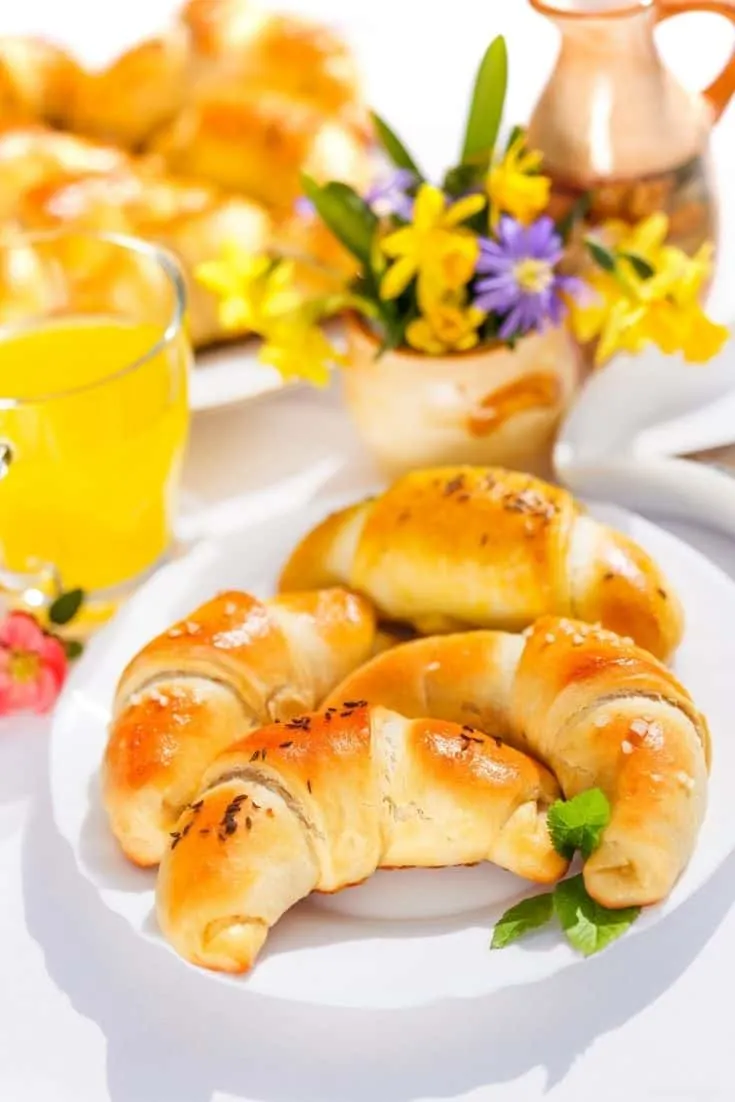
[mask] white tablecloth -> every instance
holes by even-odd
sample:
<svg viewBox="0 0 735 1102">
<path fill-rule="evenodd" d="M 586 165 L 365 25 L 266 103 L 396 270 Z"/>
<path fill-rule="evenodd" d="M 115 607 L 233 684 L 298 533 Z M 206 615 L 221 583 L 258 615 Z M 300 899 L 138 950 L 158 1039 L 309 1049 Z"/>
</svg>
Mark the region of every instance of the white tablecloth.
<svg viewBox="0 0 735 1102">
<path fill-rule="evenodd" d="M 729 993 L 735 962 L 735 857 L 669 921 L 602 956 L 530 989 L 511 990 L 493 998 L 405 1012 L 368 1013 L 276 1007 L 214 984 L 202 1011 L 200 979 L 132 937 L 120 919 L 105 911 L 51 824 L 47 776 L 47 721 L 0 723 L 0 1099 L 4 1102 L 411 1102 L 423 1099 L 477 1099 L 630 1102 L 731 1102 L 735 1097 Z M 367 0 L 305 0 L 289 6 L 337 17 L 351 29 L 365 57 L 374 102 L 435 166 L 449 156 L 481 44 L 500 29 L 509 34 L 513 63 L 511 115 L 522 116 L 530 106 L 553 56 L 554 34 L 517 0 L 494 3 Z M 247 406 L 202 416 L 194 427 L 185 480 L 184 536 L 228 531 L 245 516 L 266 515 L 326 486 L 334 490 L 367 485 L 374 477 L 332 395 L 298 390 Z M 45 30 L 99 58 L 110 55 L 116 42 L 155 25 L 171 6 L 170 0 L 92 6 L 89 0 L 26 0 L 2 6 L 0 30 Z M 719 30 L 692 49 L 693 24 L 667 31 L 670 50 L 691 84 L 702 84 L 729 47 Z M 734 548 L 714 535 L 676 528 L 735 577 Z M 726 122 L 717 141 L 722 166 L 733 156 L 732 126 Z M 726 216 L 733 201 L 724 193 Z"/>
</svg>

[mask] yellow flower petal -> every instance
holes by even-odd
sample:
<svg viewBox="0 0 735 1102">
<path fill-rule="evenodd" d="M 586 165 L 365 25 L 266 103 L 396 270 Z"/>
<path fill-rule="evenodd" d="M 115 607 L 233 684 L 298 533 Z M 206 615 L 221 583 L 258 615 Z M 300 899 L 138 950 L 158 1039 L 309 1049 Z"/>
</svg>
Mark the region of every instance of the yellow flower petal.
<svg viewBox="0 0 735 1102">
<path fill-rule="evenodd" d="M 405 335 L 407 343 L 415 349 L 433 355 L 437 355 L 444 351 L 443 345 L 436 337 L 427 319 L 419 318 L 411 322 L 406 328 Z"/>
<path fill-rule="evenodd" d="M 435 226 L 443 213 L 445 206 L 445 197 L 439 188 L 427 183 L 422 183 L 416 195 L 413 211 L 413 224 L 420 232 Z"/>
<path fill-rule="evenodd" d="M 464 197 L 458 200 L 451 205 L 444 216 L 443 223 L 444 227 L 453 227 L 466 220 L 482 210 L 486 204 L 486 199 L 484 195 L 478 194 L 472 194 Z"/>
<path fill-rule="evenodd" d="M 403 255 L 411 251 L 416 240 L 416 232 L 413 226 L 406 226 L 391 233 L 381 240 L 380 246 L 384 254 L 392 258 Z"/>
<path fill-rule="evenodd" d="M 386 272 L 380 282 L 380 297 L 384 300 L 395 298 L 403 292 L 417 272 L 417 265 L 415 260 L 410 257 L 403 257 L 395 262 Z"/>
</svg>

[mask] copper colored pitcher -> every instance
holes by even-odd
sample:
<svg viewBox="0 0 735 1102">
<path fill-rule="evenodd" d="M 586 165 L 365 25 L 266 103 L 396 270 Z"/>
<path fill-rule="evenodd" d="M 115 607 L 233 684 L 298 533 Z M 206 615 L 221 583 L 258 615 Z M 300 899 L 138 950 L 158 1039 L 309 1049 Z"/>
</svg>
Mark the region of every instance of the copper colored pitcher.
<svg viewBox="0 0 735 1102">
<path fill-rule="evenodd" d="M 550 18 L 561 32 L 561 48 L 554 71 L 539 100 L 529 126 L 529 142 L 544 153 L 544 169 L 554 180 L 554 213 L 562 214 L 583 191 L 592 192 L 591 222 L 614 216 L 633 222 L 659 209 L 670 214 L 672 241 L 691 253 L 704 241 L 716 237 L 716 212 L 708 161 L 709 133 L 735 90 L 735 52 L 717 79 L 702 93 L 688 93 L 662 64 L 654 39 L 654 28 L 663 20 L 688 11 L 705 11 L 724 15 L 735 24 L 735 0 L 529 0 L 534 8 Z"/>
</svg>

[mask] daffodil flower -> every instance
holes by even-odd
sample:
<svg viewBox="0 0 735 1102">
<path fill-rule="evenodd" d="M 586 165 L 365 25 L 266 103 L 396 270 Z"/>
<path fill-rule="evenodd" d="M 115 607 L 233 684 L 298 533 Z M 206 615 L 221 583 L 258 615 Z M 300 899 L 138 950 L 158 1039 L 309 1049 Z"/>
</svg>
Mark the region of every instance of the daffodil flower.
<svg viewBox="0 0 735 1102">
<path fill-rule="evenodd" d="M 479 252 L 478 238 L 460 224 L 484 208 L 486 200 L 483 195 L 469 195 L 448 205 L 446 198 L 440 189 L 425 182 L 419 189 L 414 203 L 412 223 L 389 234 L 381 240 L 381 249 L 386 256 L 394 260 L 381 279 L 380 294 L 382 299 L 393 299 L 400 295 L 414 278 L 418 278 L 419 297 L 425 292 L 421 285 L 429 283 L 445 292 L 456 290 L 464 286 L 472 277 Z"/>
<path fill-rule="evenodd" d="M 431 302 L 427 302 L 423 316 L 412 321 L 406 328 L 406 342 L 415 349 L 433 356 L 448 352 L 464 351 L 475 347 L 479 342 L 478 329 L 486 317 L 485 312 L 474 306 L 466 306 L 460 295 L 452 294 Z"/>
<path fill-rule="evenodd" d="M 221 258 L 203 263 L 196 269 L 196 279 L 206 288 L 217 296 L 219 317 L 223 326 L 231 330 L 249 329 L 258 332 L 269 318 L 287 314 L 297 308 L 303 300 L 295 285 L 295 264 L 286 260 L 274 260 L 266 255 L 253 255 L 232 242 L 223 248 Z"/>
<path fill-rule="evenodd" d="M 729 335 L 727 327 L 719 325 L 707 317 L 700 303 L 702 289 L 711 272 L 712 246 L 704 245 L 693 258 L 665 243 L 669 220 L 659 212 L 631 228 L 619 222 L 607 223 L 602 229 L 603 236 L 614 245 L 615 269 L 611 272 L 597 269 L 586 278 L 593 295 L 591 300 L 571 305 L 572 327 L 577 337 L 584 342 L 598 338 L 594 362 L 602 364 L 618 351 L 638 352 L 650 342 L 668 354 L 681 353 L 688 362 L 706 362 L 719 352 Z M 654 270 L 648 278 L 643 277 L 629 259 L 632 255 L 644 260 Z"/>
<path fill-rule="evenodd" d="M 550 178 L 538 173 L 543 159 L 540 152 L 526 148 L 525 136 L 522 132 L 514 139 L 501 161 L 492 166 L 487 177 L 486 186 L 489 203 L 491 227 L 496 228 L 502 214 L 510 215 L 523 225 L 529 225 L 548 206 L 551 184 Z"/>
<path fill-rule="evenodd" d="M 325 386 L 329 381 L 331 367 L 345 364 L 345 357 L 332 345 L 319 326 L 302 317 L 295 316 L 288 319 L 281 319 L 269 327 L 265 335 L 265 340 L 258 353 L 259 360 L 276 368 L 285 379 L 302 378 L 318 386 Z"/>
</svg>

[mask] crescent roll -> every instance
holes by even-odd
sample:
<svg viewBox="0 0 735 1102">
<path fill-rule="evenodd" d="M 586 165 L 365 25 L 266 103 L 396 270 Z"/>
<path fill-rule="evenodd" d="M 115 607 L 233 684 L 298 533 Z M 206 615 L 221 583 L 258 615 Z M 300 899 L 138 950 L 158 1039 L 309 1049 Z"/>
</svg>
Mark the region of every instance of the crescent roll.
<svg viewBox="0 0 735 1102">
<path fill-rule="evenodd" d="M 369 178 L 369 164 L 364 144 L 350 128 L 336 119 L 327 118 L 309 103 L 276 92 L 253 89 L 232 89 L 228 87 L 201 94 L 186 106 L 169 127 L 165 127 L 150 144 L 150 149 L 161 156 L 171 172 L 205 179 L 230 190 L 243 193 L 280 212 L 290 212 L 301 191 L 301 173 L 305 171 L 319 180 L 341 180 L 362 188 Z"/>
<path fill-rule="evenodd" d="M 549 883 L 563 875 L 567 864 L 552 848 L 546 824 L 546 809 L 559 793 L 551 773 L 527 756 L 473 730 L 432 718 L 411 720 L 381 708 L 369 708 L 356 701 L 341 708 L 266 727 L 224 752 L 206 773 L 199 797 L 181 817 L 159 868 L 156 911 L 164 934 L 183 957 L 207 968 L 235 972 L 250 969 L 271 928 L 292 905 L 312 891 L 333 892 L 363 880 L 380 867 L 434 867 L 490 861 L 539 883 Z"/>
<path fill-rule="evenodd" d="M 194 797 L 204 770 L 226 746 L 267 722 L 316 707 L 331 687 L 371 654 L 375 640 L 374 614 L 364 600 L 337 589 L 319 593 L 293 594 L 263 602 L 243 592 L 225 592 L 149 643 L 128 665 L 118 684 L 103 768 L 103 798 L 113 831 L 128 858 L 140 865 L 155 865 L 160 859 L 181 810 Z"/>
<path fill-rule="evenodd" d="M 281 589 L 308 588 L 343 583 L 371 599 L 383 618 L 411 623 L 422 635 L 477 627 L 519 630 L 547 613 L 577 617 L 632 637 L 639 644 L 663 659 L 677 647 L 683 633 L 683 616 L 679 601 L 653 559 L 631 539 L 590 517 L 568 492 L 527 475 L 495 468 L 449 467 L 412 472 L 395 482 L 385 493 L 342 510 L 327 518 L 301 541 L 286 564 L 280 579 Z"/>
<path fill-rule="evenodd" d="M 343 702 L 357 697 L 414 716 L 427 715 L 476 726 L 543 761 L 556 775 L 566 798 L 592 787 L 601 787 L 611 803 L 612 815 L 600 845 L 583 867 L 589 895 L 608 908 L 659 902 L 668 894 L 691 855 L 705 811 L 710 747 L 707 723 L 675 676 L 647 652 L 606 630 L 561 618 L 543 617 L 526 636 L 484 631 L 416 640 L 381 654 L 351 675 L 331 693 L 325 705 L 340 708 Z"/>
</svg>

